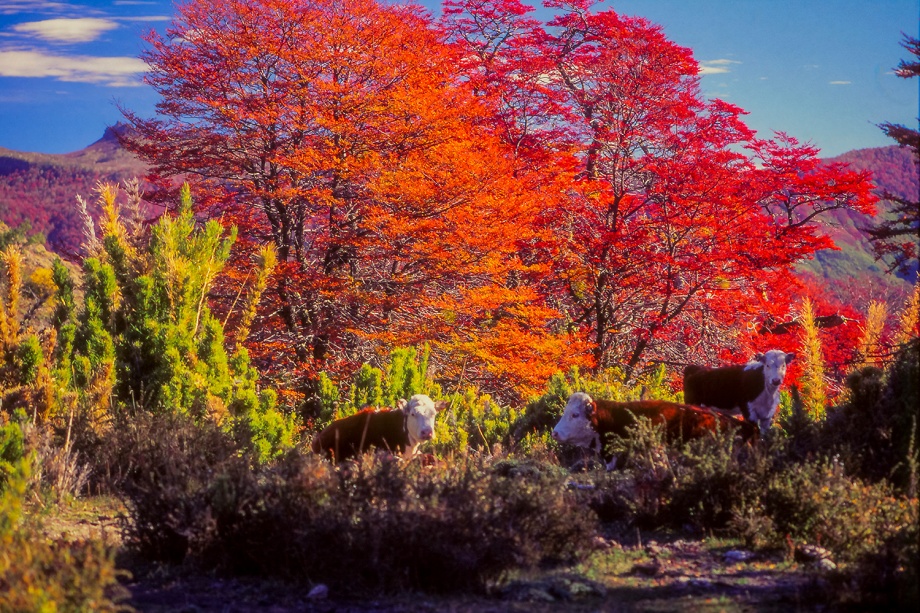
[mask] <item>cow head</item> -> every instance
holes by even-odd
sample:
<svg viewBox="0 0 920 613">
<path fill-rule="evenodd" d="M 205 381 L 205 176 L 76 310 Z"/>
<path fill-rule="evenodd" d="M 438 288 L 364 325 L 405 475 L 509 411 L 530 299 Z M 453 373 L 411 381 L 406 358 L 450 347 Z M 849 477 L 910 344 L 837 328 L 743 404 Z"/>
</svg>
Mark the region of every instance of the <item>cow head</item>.
<svg viewBox="0 0 920 613">
<path fill-rule="evenodd" d="M 576 392 L 571 395 L 564 409 L 562 416 L 552 432 L 553 438 L 559 442 L 568 443 L 587 448 L 598 443 L 598 435 L 592 423 L 592 419 L 595 409 L 595 404 L 591 396 L 582 392 Z"/>
<path fill-rule="evenodd" d="M 782 384 L 786 371 L 787 366 L 795 357 L 795 353 L 785 353 L 780 350 L 771 350 L 763 354 L 759 354 L 755 357 L 755 361 L 763 364 L 764 383 L 766 390 L 770 393 L 775 392 Z"/>
<path fill-rule="evenodd" d="M 433 402 L 429 396 L 421 394 L 413 395 L 408 401 L 401 400 L 397 406 L 405 413 L 405 425 L 411 447 L 415 447 L 422 442 L 430 440 L 434 434 L 435 418 L 437 413 L 447 407 L 446 401 Z"/>
</svg>

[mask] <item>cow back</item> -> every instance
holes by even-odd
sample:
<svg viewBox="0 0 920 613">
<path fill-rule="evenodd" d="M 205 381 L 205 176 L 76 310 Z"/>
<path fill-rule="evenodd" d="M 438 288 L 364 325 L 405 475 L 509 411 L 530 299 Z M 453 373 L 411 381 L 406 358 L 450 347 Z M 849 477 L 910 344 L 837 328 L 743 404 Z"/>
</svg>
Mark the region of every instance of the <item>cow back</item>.
<svg viewBox="0 0 920 613">
<path fill-rule="evenodd" d="M 405 414 L 399 409 L 384 410 L 367 409 L 353 415 L 334 421 L 313 438 L 313 452 L 329 454 L 338 462 L 357 456 L 373 447 L 401 453 L 405 450 L 409 442 L 404 428 Z"/>
<path fill-rule="evenodd" d="M 764 389 L 763 366 L 734 365 L 716 368 L 696 367 L 686 367 L 684 374 L 684 400 L 688 405 L 712 407 L 727 411 L 737 410 L 746 411 L 748 403 L 757 398 Z"/>
<path fill-rule="evenodd" d="M 610 433 L 626 437 L 628 428 L 634 426 L 638 418 L 645 418 L 656 424 L 665 424 L 665 433 L 668 440 L 686 440 L 703 437 L 706 433 L 718 430 L 739 430 L 745 442 L 758 432 L 753 424 L 710 410 L 686 404 L 657 400 L 621 402 L 598 400 L 596 404 L 597 408 L 597 432 L 602 435 Z"/>
</svg>

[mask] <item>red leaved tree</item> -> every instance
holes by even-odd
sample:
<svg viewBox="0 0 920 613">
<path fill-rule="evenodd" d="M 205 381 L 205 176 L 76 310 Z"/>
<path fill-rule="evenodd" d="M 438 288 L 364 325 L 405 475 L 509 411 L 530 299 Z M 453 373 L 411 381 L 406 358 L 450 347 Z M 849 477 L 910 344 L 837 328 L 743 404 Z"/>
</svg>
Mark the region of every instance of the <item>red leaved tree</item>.
<svg viewBox="0 0 920 613">
<path fill-rule="evenodd" d="M 393 345 L 432 341 L 440 376 L 448 381 L 479 382 L 510 397 L 540 385 L 549 371 L 579 360 L 555 329 L 558 315 L 519 280 L 537 269 L 517 256 L 517 241 L 532 241 L 541 204 L 526 182 L 517 179 L 505 147 L 484 126 L 484 109 L 468 87 L 456 79 L 457 56 L 432 27 L 428 16 L 415 6 L 383 5 L 373 0 L 194 0 L 178 6 L 178 17 L 164 38 L 150 34 L 152 49 L 143 55 L 151 70 L 147 80 L 162 97 L 153 120 L 125 112 L 138 134 L 126 142 L 165 175 L 197 175 L 228 195 L 208 210 L 235 222 L 248 241 L 277 245 L 279 263 L 249 339 L 256 360 L 294 378 L 324 369 L 346 373 L 360 363 L 385 355 Z"/>
<path fill-rule="evenodd" d="M 641 18 L 624 17 L 611 10 L 595 12 L 592 0 L 547 0 L 556 15 L 540 27 L 526 17 L 529 8 L 513 0 L 467 0 L 448 3 L 446 30 L 465 52 L 464 70 L 490 103 L 506 143 L 527 145 L 518 156 L 519 165 L 550 176 L 560 193 L 549 198 L 540 222 L 546 234 L 531 256 L 552 263 L 552 273 L 540 281 L 544 294 L 568 313 L 571 326 L 582 333 L 599 367 L 623 365 L 628 375 L 655 363 L 680 363 L 696 352 L 714 358 L 726 349 L 744 353 L 763 340 L 754 333 L 758 320 L 781 319 L 790 312 L 794 263 L 829 244 L 816 223 L 823 212 L 837 208 L 872 211 L 869 176 L 818 163 L 817 150 L 780 134 L 775 141 L 757 140 L 741 119 L 742 110 L 719 100 L 705 101 L 699 89 L 699 68 L 690 51 L 669 41 L 658 27 Z"/>
</svg>

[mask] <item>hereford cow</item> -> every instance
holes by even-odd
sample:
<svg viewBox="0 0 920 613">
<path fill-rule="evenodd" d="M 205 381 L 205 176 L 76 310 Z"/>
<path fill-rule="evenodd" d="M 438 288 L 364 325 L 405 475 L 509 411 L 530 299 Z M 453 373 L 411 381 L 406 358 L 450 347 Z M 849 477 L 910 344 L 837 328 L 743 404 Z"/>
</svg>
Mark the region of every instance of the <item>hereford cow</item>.
<svg viewBox="0 0 920 613">
<path fill-rule="evenodd" d="M 607 400 L 595 400 L 586 393 L 578 392 L 571 395 L 566 405 L 562 417 L 551 434 L 555 440 L 602 452 L 604 437 L 609 433 L 621 436 L 627 436 L 627 428 L 635 425 L 637 418 L 644 417 L 655 423 L 664 423 L 668 440 L 699 438 L 706 433 L 721 429 L 730 429 L 739 431 L 744 441 L 756 437 L 757 431 L 755 426 L 719 412 L 678 403 L 656 400 L 644 400 L 628 402 L 619 402 Z M 616 466 L 615 458 L 607 466 L 610 470 Z"/>
<path fill-rule="evenodd" d="M 445 401 L 434 402 L 426 395 L 418 394 L 407 400 L 400 400 L 396 409 L 365 409 L 356 414 L 334 421 L 315 436 L 312 443 L 313 452 L 329 454 L 338 462 L 354 457 L 373 447 L 401 453 L 408 458 L 414 456 L 420 445 L 433 437 L 436 414 L 447 406 Z"/>
<path fill-rule="evenodd" d="M 746 421 L 757 424 L 762 435 L 770 429 L 780 400 L 780 388 L 788 365 L 794 358 L 794 353 L 785 353 L 780 350 L 772 350 L 758 355 L 750 363 L 714 368 L 692 365 L 685 367 L 683 379 L 684 401 L 689 404 L 708 407 L 730 412 L 739 411 Z"/>
</svg>

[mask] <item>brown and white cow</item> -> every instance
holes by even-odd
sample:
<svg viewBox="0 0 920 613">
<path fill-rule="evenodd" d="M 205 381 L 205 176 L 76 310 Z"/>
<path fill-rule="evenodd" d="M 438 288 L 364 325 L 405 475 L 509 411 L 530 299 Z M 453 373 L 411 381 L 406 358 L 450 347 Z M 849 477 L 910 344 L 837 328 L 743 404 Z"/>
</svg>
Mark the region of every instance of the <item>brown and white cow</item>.
<svg viewBox="0 0 920 613">
<path fill-rule="evenodd" d="M 752 361 L 742 365 L 734 365 L 715 368 L 694 365 L 686 366 L 683 377 L 684 399 L 687 404 L 709 407 L 728 412 L 739 411 L 745 420 L 758 425 L 762 435 L 770 429 L 780 401 L 780 390 L 788 365 L 795 357 L 795 353 L 786 353 L 780 350 L 771 350 L 763 354 L 758 354 Z"/>
<path fill-rule="evenodd" d="M 329 454 L 338 462 L 357 456 L 373 447 L 400 453 L 409 458 L 415 455 L 420 445 L 433 437 L 436 414 L 447 406 L 446 401 L 433 402 L 427 395 L 417 394 L 407 400 L 400 400 L 396 409 L 365 409 L 355 414 L 335 421 L 314 436 L 312 446 L 313 452 Z"/>
<path fill-rule="evenodd" d="M 647 400 L 620 402 L 600 399 L 596 400 L 586 393 L 576 392 L 569 397 L 562 416 L 552 432 L 555 441 L 572 444 L 601 453 L 606 434 L 614 434 L 622 437 L 628 434 L 627 429 L 635 425 L 638 418 L 647 418 L 657 424 L 664 423 L 667 440 L 673 440 L 698 438 L 709 432 L 729 429 L 738 431 L 745 442 L 757 436 L 757 429 L 754 425 L 719 412 L 689 405 L 659 400 Z M 605 457 L 608 461 L 607 469 L 616 468 L 616 458 Z"/>
</svg>

